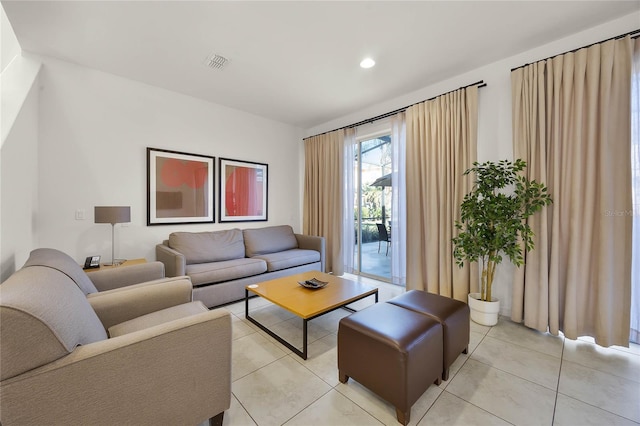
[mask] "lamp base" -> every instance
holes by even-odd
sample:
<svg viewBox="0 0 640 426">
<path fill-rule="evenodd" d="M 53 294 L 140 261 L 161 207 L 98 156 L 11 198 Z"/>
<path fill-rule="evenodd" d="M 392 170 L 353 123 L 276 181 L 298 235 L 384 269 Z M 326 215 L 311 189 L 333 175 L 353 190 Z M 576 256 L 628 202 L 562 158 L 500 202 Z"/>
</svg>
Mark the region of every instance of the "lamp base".
<svg viewBox="0 0 640 426">
<path fill-rule="evenodd" d="M 115 260 L 111 263 L 104 263 L 103 266 L 116 267 L 121 265 L 126 262 L 126 259 L 113 259 Z"/>
</svg>

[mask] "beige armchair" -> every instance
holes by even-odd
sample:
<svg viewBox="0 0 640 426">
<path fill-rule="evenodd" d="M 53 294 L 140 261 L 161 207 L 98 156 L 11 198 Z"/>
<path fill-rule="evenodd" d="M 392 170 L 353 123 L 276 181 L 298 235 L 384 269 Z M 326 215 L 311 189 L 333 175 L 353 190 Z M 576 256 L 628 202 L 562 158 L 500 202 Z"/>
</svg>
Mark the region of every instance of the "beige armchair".
<svg viewBox="0 0 640 426">
<path fill-rule="evenodd" d="M 144 285 L 139 284 L 86 295 L 71 277 L 57 268 L 28 263 L 0 286 L 0 423 L 5 426 L 29 424 L 156 425 L 196 425 L 208 419 L 211 424 L 221 424 L 224 411 L 230 407 L 231 335 L 230 314 L 224 309 L 210 311 L 200 302 L 191 302 L 191 282 L 184 278 Z"/>
</svg>

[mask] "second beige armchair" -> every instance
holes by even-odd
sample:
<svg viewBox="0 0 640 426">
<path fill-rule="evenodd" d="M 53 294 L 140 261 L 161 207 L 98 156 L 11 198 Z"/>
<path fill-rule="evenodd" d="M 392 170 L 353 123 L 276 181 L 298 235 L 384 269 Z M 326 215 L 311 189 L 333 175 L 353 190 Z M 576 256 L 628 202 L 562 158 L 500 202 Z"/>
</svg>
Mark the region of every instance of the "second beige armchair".
<svg viewBox="0 0 640 426">
<path fill-rule="evenodd" d="M 54 265 L 45 266 L 32 259 L 0 286 L 0 424 L 5 425 L 38 424 L 83 424 L 102 425 L 125 424 L 145 425 L 170 424 L 197 424 L 209 419 L 211 424 L 222 424 L 223 412 L 229 408 L 231 395 L 231 321 L 229 312 L 223 309 L 209 311 L 201 302 L 191 302 L 191 282 L 185 278 L 145 285 L 141 284 L 86 295 L 70 275 L 79 274 L 77 270 L 63 272 Z"/>
</svg>

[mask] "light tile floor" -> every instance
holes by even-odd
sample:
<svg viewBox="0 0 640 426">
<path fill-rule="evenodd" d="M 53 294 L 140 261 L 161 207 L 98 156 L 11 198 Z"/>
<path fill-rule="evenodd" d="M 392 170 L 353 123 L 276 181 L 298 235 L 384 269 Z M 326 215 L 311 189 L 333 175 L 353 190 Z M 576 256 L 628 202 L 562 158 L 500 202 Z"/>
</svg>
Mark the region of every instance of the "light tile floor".
<svg viewBox="0 0 640 426">
<path fill-rule="evenodd" d="M 450 379 L 439 386 L 432 385 L 414 405 L 411 412 L 411 425 L 640 425 L 640 346 L 604 348 L 595 345 L 587 338 L 574 341 L 537 332 L 500 317 L 499 323 L 493 327 L 480 326 L 472 322 L 469 354 L 460 356 L 451 369 Z M 233 315 L 232 403 L 224 418 L 224 425 L 300 425 L 396 425 L 395 408 L 351 379 L 345 385 L 338 382 L 337 363 L 337 329 L 340 318 L 349 314 L 344 310 L 338 310 L 312 321 L 309 333 L 309 358 L 305 361 L 244 319 L 244 302 L 226 306 Z M 294 344 L 302 341 L 301 320 L 262 299 L 252 298 L 250 305 L 252 314 Z M 380 287 L 380 302 L 402 293 L 404 289 L 393 285 L 354 276 L 347 277 Z M 352 305 L 356 310 L 374 302 L 372 297 Z"/>
</svg>

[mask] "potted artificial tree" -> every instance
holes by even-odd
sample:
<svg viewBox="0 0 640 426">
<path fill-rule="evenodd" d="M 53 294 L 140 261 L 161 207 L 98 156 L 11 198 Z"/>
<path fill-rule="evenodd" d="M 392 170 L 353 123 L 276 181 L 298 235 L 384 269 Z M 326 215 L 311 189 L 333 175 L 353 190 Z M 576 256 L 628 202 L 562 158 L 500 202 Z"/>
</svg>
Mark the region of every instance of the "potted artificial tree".
<svg viewBox="0 0 640 426">
<path fill-rule="evenodd" d="M 526 161 L 518 159 L 514 162 L 504 160 L 497 162 L 473 163 L 473 167 L 465 171 L 465 175 L 474 173 L 476 178 L 473 188 L 464 198 L 461 207 L 460 221 L 456 221 L 455 225 L 459 232 L 453 240 L 455 260 L 458 266 L 462 267 L 465 261 L 482 261 L 482 269 L 480 293 L 471 293 L 468 298 L 471 311 L 471 319 L 484 325 L 496 325 L 499 309 L 499 301 L 492 297 L 492 287 L 496 267 L 503 259 L 504 254 L 518 267 L 525 263 L 520 240 L 529 251 L 534 249 L 533 232 L 525 220 L 545 206 L 551 204 L 552 200 L 544 184 L 529 180 L 518 173 L 526 168 Z M 504 189 L 512 189 L 512 193 L 506 193 Z"/>
</svg>

